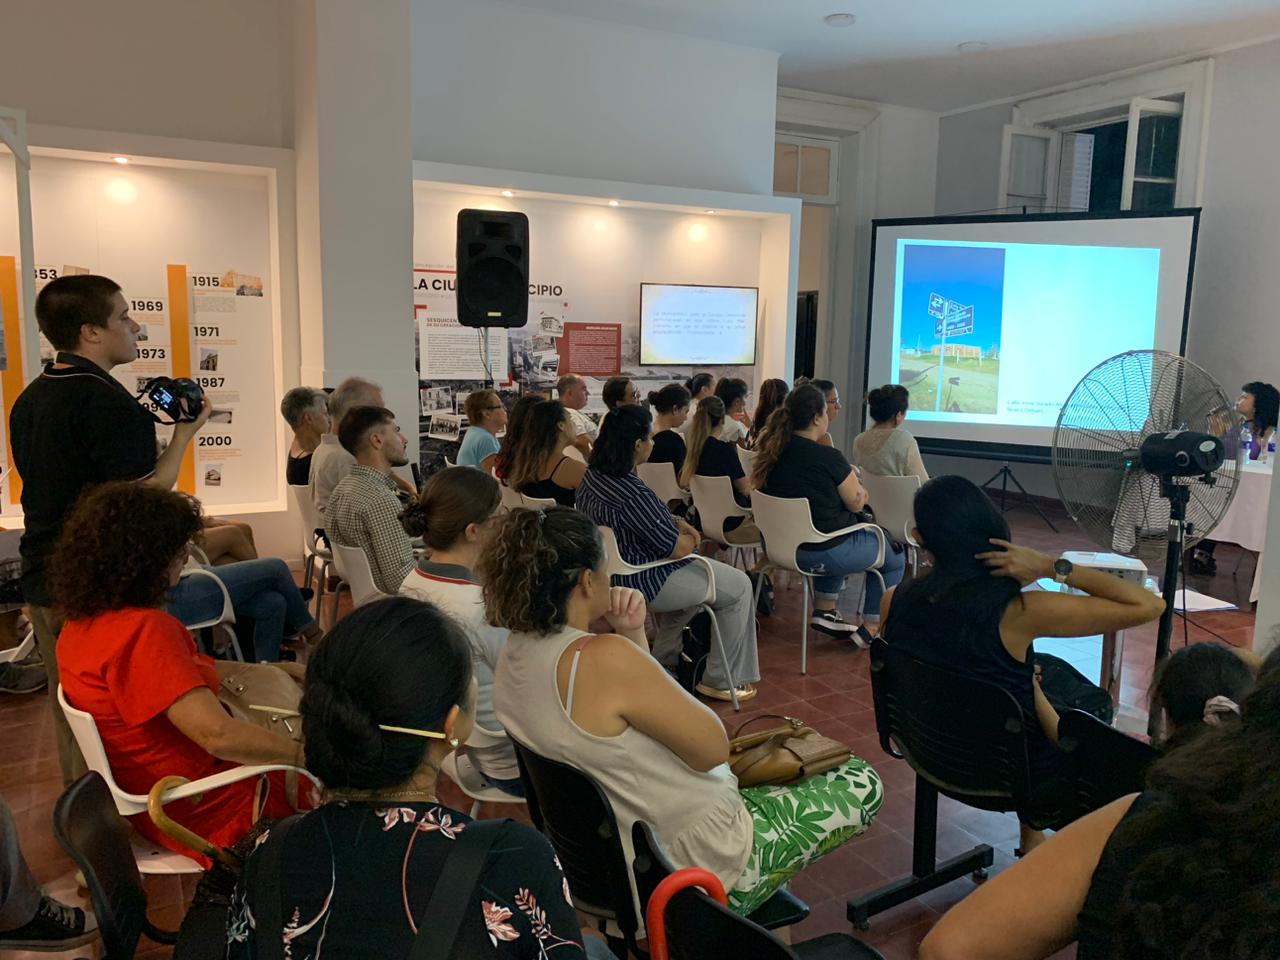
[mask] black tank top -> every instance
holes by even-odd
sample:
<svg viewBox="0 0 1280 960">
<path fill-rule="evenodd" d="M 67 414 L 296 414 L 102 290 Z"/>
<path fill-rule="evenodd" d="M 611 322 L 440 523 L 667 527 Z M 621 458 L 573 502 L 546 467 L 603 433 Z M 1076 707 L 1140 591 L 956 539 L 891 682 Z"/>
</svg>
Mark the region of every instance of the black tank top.
<svg viewBox="0 0 1280 960">
<path fill-rule="evenodd" d="M 559 486 L 551 479 L 559 468 L 569 457 L 563 456 L 553 469 L 549 478 L 526 483 L 519 489 L 520 493 L 528 497 L 540 499 L 554 499 L 558 505 L 569 507 L 575 507 L 575 489 Z"/>
</svg>

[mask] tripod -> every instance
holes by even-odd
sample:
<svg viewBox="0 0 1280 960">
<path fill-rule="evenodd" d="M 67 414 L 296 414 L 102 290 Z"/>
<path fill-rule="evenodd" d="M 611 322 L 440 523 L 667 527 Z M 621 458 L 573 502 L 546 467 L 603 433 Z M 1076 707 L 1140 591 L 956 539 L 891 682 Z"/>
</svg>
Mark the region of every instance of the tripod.
<svg viewBox="0 0 1280 960">
<path fill-rule="evenodd" d="M 1038 505 L 1019 481 L 1011 468 L 1010 463 L 1006 461 L 998 471 L 986 482 L 980 486 L 984 491 L 1000 479 L 1000 507 L 1002 514 L 1007 512 L 1006 500 L 1009 481 L 1017 487 L 1023 501 L 1034 510 L 1045 523 L 1056 533 L 1058 529 Z"/>
<path fill-rule="evenodd" d="M 1186 510 L 1190 495 L 1189 486 L 1175 484 L 1170 477 L 1164 475 L 1161 479 L 1161 496 L 1169 501 L 1170 507 L 1169 538 L 1167 544 L 1165 566 L 1162 581 L 1162 592 L 1164 607 L 1158 625 L 1155 661 L 1156 668 L 1169 656 L 1175 613 L 1176 596 L 1186 530 Z M 1153 709 L 1149 717 L 1148 732 L 1153 738 L 1162 733 L 1159 711 Z"/>
</svg>

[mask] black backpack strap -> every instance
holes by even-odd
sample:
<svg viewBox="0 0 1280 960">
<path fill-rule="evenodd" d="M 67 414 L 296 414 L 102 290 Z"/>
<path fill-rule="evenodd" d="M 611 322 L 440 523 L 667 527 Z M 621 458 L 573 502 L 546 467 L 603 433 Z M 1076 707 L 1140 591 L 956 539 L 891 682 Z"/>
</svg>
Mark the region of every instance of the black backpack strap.
<svg viewBox="0 0 1280 960">
<path fill-rule="evenodd" d="M 282 901 L 284 886 L 282 872 L 282 854 L 288 834 L 301 815 L 296 814 L 279 821 L 272 826 L 256 855 L 256 882 L 254 886 L 252 907 L 255 919 L 255 951 L 259 960 L 284 960 L 283 932 L 284 928 Z"/>
<path fill-rule="evenodd" d="M 489 852 L 508 821 L 503 819 L 470 822 L 454 842 L 445 860 L 428 903 L 417 919 L 418 930 L 408 960 L 448 960 L 455 956 L 455 947 L 464 942 L 464 925 L 469 910 L 474 914 L 473 920 L 478 923 L 481 919 L 475 895 Z M 281 960 L 264 956 L 263 960 Z"/>
</svg>

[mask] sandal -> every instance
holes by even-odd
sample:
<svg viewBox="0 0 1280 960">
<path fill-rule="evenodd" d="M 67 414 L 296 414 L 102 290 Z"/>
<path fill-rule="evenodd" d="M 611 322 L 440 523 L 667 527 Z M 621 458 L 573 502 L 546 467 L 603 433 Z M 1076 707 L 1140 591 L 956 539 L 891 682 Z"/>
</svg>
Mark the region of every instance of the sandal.
<svg viewBox="0 0 1280 960">
<path fill-rule="evenodd" d="M 696 692 L 706 697 L 723 701 L 731 702 L 733 698 L 730 690 L 714 688 L 699 682 L 695 687 Z M 757 689 L 751 684 L 744 684 L 737 688 L 737 698 L 739 702 L 754 698 L 757 694 Z"/>
</svg>

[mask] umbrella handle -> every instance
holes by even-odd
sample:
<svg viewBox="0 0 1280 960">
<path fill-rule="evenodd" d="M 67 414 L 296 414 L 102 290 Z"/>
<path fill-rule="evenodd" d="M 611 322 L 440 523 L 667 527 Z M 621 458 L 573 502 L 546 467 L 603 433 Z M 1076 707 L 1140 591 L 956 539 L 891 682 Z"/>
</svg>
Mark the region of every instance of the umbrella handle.
<svg viewBox="0 0 1280 960">
<path fill-rule="evenodd" d="M 184 846 L 211 860 L 219 862 L 228 867 L 237 868 L 241 865 L 237 858 L 228 851 L 213 844 L 171 818 L 164 809 L 164 794 L 175 788 L 188 783 L 188 779 L 178 776 L 170 776 L 162 779 L 153 786 L 148 795 L 147 807 L 148 815 L 158 829 Z"/>
</svg>

